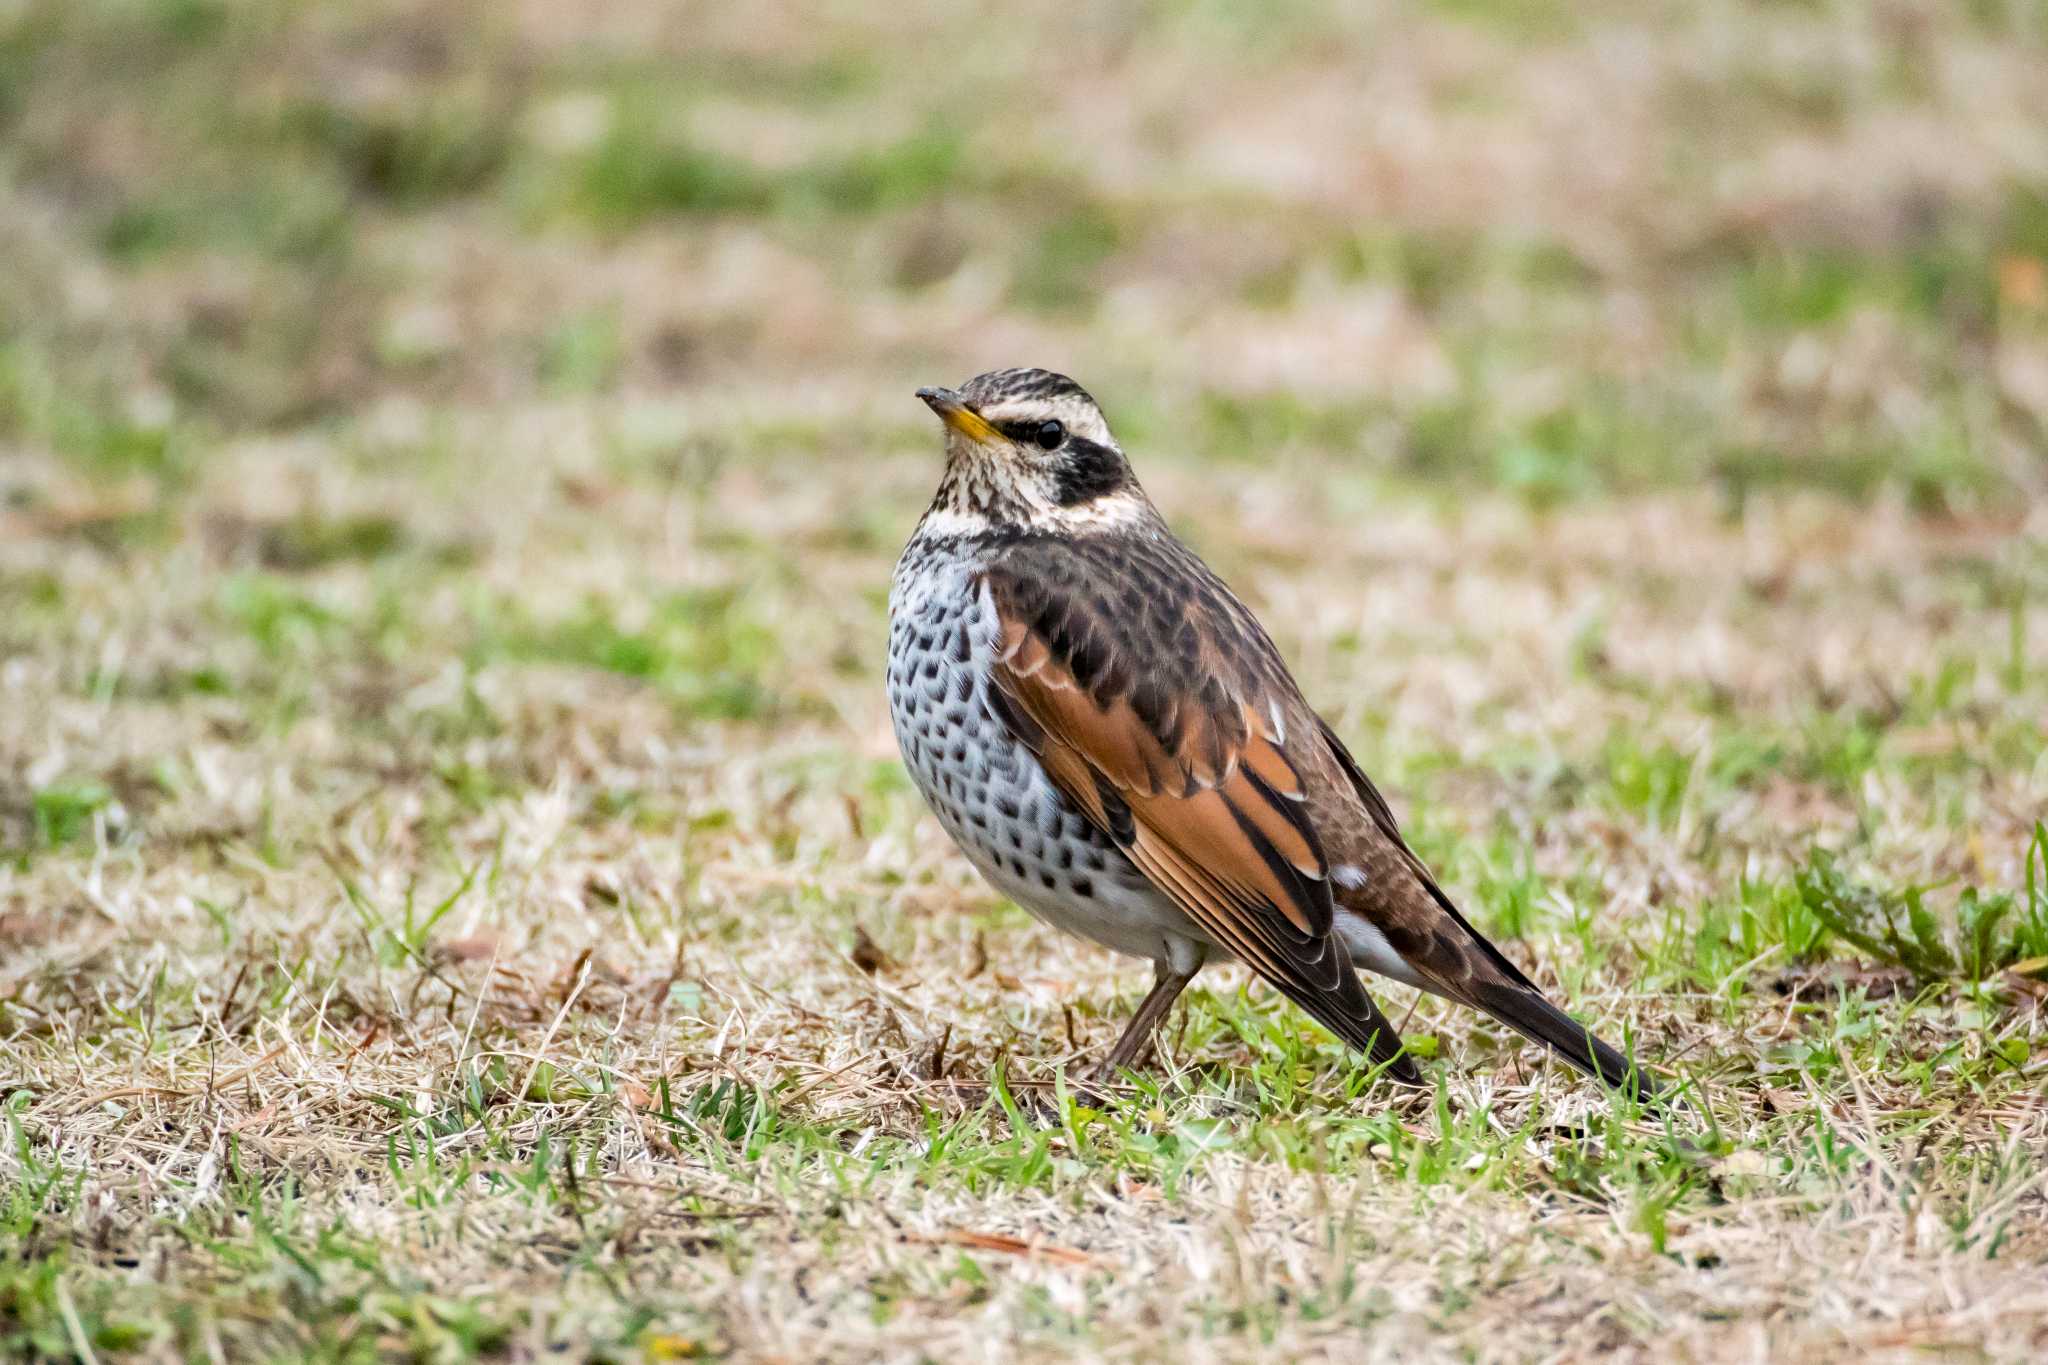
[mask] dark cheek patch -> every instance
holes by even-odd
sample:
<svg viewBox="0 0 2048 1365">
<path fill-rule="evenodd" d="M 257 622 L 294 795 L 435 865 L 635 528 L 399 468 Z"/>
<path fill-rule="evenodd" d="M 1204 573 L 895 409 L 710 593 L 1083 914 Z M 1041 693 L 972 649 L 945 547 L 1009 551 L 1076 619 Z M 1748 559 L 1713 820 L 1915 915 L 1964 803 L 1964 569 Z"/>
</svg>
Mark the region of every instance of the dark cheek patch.
<svg viewBox="0 0 2048 1365">
<path fill-rule="evenodd" d="M 1130 480 L 1130 471 L 1122 455 L 1113 448 L 1072 435 L 1063 447 L 1051 456 L 1054 461 L 1055 499 L 1061 506 L 1069 507 L 1092 501 L 1123 488 Z"/>
</svg>

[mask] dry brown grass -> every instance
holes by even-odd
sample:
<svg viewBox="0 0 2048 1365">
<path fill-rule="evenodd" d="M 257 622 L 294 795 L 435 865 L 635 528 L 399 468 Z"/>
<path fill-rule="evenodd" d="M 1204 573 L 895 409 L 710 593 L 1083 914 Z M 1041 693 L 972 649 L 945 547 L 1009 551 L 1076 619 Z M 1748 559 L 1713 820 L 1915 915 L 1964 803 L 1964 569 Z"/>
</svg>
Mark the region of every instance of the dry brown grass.
<svg viewBox="0 0 2048 1365">
<path fill-rule="evenodd" d="M 1915 886 L 1948 931 L 1977 894 L 2048 926 L 2048 515 L 2041 500 L 2048 312 L 2026 209 L 2048 163 L 2041 21 L 2025 6 L 1567 11 L 1530 3 L 1490 22 L 1431 9 L 1244 23 L 1207 6 L 967 21 L 920 9 L 816 21 L 792 6 L 695 13 L 432 4 L 318 7 L 166 37 L 113 3 L 35 11 L 13 38 L 2 234 L 14 258 L 0 392 L 0 1342 L 12 1351 L 105 1358 L 728 1354 L 740 1359 L 2035 1358 L 2048 1348 L 2044 964 L 1917 974 L 1813 927 L 1825 868 L 1894 906 Z M 1403 1029 L 1437 1056 L 1433 1096 L 1369 1088 L 1325 1034 L 1230 971 L 1206 976 L 1172 1023 L 1162 1068 L 1099 1114 L 1062 1095 L 1061 1070 L 1108 1045 L 1143 973 L 1039 927 L 976 883 L 901 778 L 878 690 L 886 575 L 937 471 L 910 385 L 1019 361 L 1071 368 L 1106 401 L 1158 502 L 1258 608 L 1460 899 L 1570 1005 L 1695 1091 L 1694 1115 L 1625 1113 L 1477 1018 L 1422 1001 Z M 516 133 L 475 185 L 411 143 L 395 165 L 248 129 L 301 97 L 335 110 L 482 109 Z M 641 107 L 659 129 L 789 183 L 622 188 L 587 176 L 593 140 Z M 338 176 L 338 243 L 242 241 L 208 155 L 317 225 Z M 841 180 L 821 160 L 912 139 L 939 118 L 963 139 L 934 191 L 893 160 Z M 194 227 L 168 165 L 204 190 Z"/>
</svg>

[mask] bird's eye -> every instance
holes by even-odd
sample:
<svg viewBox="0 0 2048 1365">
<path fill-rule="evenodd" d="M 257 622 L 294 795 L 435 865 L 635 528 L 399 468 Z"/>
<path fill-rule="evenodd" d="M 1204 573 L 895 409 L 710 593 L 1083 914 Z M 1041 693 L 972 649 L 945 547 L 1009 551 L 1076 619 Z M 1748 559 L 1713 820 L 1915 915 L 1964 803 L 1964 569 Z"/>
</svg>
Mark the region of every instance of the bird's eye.
<svg viewBox="0 0 2048 1365">
<path fill-rule="evenodd" d="M 1043 449 L 1050 451 L 1055 449 L 1062 444 L 1066 436 L 1066 429 L 1059 420 L 1048 420 L 1039 426 L 1035 434 L 1036 443 Z"/>
</svg>

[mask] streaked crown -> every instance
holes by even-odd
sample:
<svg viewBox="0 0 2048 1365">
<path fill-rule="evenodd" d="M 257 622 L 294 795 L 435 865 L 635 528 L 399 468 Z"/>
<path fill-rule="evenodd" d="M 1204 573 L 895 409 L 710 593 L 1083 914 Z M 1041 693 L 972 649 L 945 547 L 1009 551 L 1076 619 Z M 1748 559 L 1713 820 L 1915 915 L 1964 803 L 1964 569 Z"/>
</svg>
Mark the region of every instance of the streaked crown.
<svg viewBox="0 0 2048 1365">
<path fill-rule="evenodd" d="M 942 512 L 964 532 L 980 522 L 990 527 L 1072 530 L 1150 508 L 1096 400 L 1070 377 L 1042 369 L 1016 368 L 980 374 L 957 389 L 921 389 L 918 394 L 946 424 L 947 469 L 926 522 Z"/>
</svg>

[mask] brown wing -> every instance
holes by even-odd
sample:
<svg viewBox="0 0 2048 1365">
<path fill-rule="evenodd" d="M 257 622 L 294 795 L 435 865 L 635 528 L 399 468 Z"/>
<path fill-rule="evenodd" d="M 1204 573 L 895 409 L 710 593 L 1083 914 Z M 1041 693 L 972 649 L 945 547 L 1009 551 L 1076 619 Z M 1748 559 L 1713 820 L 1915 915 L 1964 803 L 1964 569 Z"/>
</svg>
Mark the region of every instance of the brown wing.
<svg viewBox="0 0 2048 1365">
<path fill-rule="evenodd" d="M 1418 1080 L 1394 1030 L 1363 989 L 1333 925 L 1327 861 L 1304 802 L 1303 772 L 1289 753 L 1286 715 L 1298 716 L 1298 743 L 1316 743 L 1316 724 L 1278 671 L 1278 662 L 1249 617 L 1204 571 L 1197 580 L 1176 573 L 1172 587 L 1191 590 L 1174 620 L 1160 610 L 1159 593 L 1119 615 L 1104 598 L 1056 588 L 1043 572 L 1027 576 L 994 570 L 986 581 L 1002 628 L 994 680 L 1009 722 L 1032 748 L 1056 784 L 1125 850 L 1135 864 L 1212 938 L 1347 1041 L 1405 1080 Z"/>
</svg>

